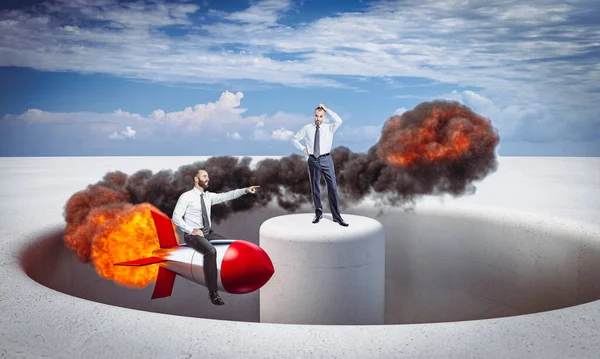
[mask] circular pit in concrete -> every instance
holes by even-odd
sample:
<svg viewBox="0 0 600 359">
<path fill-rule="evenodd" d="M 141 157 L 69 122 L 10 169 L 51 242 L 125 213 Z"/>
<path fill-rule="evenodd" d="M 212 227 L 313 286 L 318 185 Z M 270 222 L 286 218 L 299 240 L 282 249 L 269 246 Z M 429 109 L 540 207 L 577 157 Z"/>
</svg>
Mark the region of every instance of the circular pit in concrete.
<svg viewBox="0 0 600 359">
<path fill-rule="evenodd" d="M 599 231 L 594 227 L 582 226 L 566 220 L 487 208 L 447 208 L 431 206 L 417 208 L 416 212 L 405 212 L 399 209 L 381 211 L 364 207 L 351 208 L 345 212 L 373 218 L 383 224 L 386 239 L 385 272 L 385 324 L 435 323 L 515 316 L 569 307 L 600 299 L 600 252 Z M 253 322 L 259 322 L 259 292 L 242 295 L 223 295 L 226 306 L 218 307 L 209 304 L 206 288 L 177 277 L 172 297 L 151 301 L 152 286 L 142 289 L 124 287 L 99 277 L 91 264 L 80 263 L 74 253 L 64 246 L 62 230 L 40 238 L 22 253 L 21 264 L 24 271 L 38 283 L 64 293 L 89 300 L 122 307 L 153 312 L 204 318 Z M 229 237 L 243 239 L 258 243 L 259 226 L 267 219 L 283 214 L 282 210 L 269 208 L 251 213 L 238 214 L 215 226 L 215 230 Z"/>
</svg>

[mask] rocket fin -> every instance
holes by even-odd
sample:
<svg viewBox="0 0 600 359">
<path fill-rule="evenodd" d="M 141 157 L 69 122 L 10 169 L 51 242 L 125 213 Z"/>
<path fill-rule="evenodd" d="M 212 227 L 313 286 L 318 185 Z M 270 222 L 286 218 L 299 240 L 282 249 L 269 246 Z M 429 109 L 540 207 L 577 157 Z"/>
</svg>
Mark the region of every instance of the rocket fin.
<svg viewBox="0 0 600 359">
<path fill-rule="evenodd" d="M 157 279 L 151 299 L 155 299 L 159 298 L 168 297 L 171 295 L 174 284 L 176 273 L 164 267 L 160 267 L 158 272 Z"/>
<path fill-rule="evenodd" d="M 177 240 L 171 219 L 163 214 L 151 210 L 151 215 L 152 215 L 156 230 L 159 241 L 160 248 L 168 248 L 175 247 L 179 246 Z"/>
<path fill-rule="evenodd" d="M 115 263 L 114 264 L 114 265 L 127 266 L 144 266 L 157 263 L 164 262 L 166 261 L 166 259 L 158 257 L 149 257 L 147 258 L 143 258 L 130 261 Z"/>
</svg>

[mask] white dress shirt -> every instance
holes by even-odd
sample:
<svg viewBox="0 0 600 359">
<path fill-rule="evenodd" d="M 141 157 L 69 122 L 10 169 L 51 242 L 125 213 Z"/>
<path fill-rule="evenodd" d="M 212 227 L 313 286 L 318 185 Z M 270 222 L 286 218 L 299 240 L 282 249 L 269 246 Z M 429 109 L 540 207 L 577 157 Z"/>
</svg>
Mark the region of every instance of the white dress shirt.
<svg viewBox="0 0 600 359">
<path fill-rule="evenodd" d="M 342 119 L 334 112 L 329 109 L 325 110 L 333 119 L 334 123 L 321 123 L 319 131 L 319 136 L 320 154 L 326 154 L 331 151 L 333 140 L 333 135 L 337 129 L 342 123 Z M 316 126 L 314 122 L 305 126 L 293 137 L 292 142 L 293 145 L 300 150 L 303 151 L 304 147 L 300 141 L 304 139 L 306 142 L 306 147 L 310 155 L 314 153 L 314 141 Z"/>
<path fill-rule="evenodd" d="M 200 200 L 202 192 L 195 187 L 194 188 L 182 194 L 179 198 L 175 207 L 172 218 L 174 223 L 184 232 L 190 234 L 195 229 L 201 229 L 204 227 L 202 217 L 202 209 Z M 212 193 L 205 190 L 203 196 L 209 222 L 209 226 L 211 226 L 211 206 L 220 203 L 238 198 L 247 193 L 245 188 L 222 193 Z"/>
</svg>

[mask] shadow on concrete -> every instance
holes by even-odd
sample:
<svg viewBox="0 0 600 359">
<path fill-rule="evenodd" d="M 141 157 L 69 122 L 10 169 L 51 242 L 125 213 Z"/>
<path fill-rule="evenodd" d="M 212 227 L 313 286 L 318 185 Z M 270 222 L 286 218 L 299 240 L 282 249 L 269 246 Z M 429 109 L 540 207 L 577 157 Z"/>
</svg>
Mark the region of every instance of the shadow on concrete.
<svg viewBox="0 0 600 359">
<path fill-rule="evenodd" d="M 431 323 L 493 318 L 520 315 L 568 307 L 600 299 L 600 240 L 592 234 L 579 231 L 568 231 L 551 224 L 519 223 L 446 213 L 415 213 L 392 210 L 384 214 L 368 209 L 352 209 L 345 212 L 375 218 L 383 224 L 386 232 L 386 324 Z M 44 236 L 27 248 L 21 258 L 22 267 L 29 276 L 39 283 L 61 292 L 89 300 L 117 306 L 153 312 L 214 319 L 259 322 L 259 292 L 242 295 L 222 294 L 227 304 L 220 308 L 209 303 L 206 288 L 177 277 L 172 297 L 150 300 L 153 284 L 143 289 L 127 288 L 98 276 L 92 265 L 79 262 L 75 254 L 64 245 L 62 230 Z M 238 238 L 258 243 L 259 227 L 266 219 L 286 213 L 279 209 L 265 209 L 248 213 L 240 213 L 215 226 L 214 230 L 231 238 Z"/>
</svg>

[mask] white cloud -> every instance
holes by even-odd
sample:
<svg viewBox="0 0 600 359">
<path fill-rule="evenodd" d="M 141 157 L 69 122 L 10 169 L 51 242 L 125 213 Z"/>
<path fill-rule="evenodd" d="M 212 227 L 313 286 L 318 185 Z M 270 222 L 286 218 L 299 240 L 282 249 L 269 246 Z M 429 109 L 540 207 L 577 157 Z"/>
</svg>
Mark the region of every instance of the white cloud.
<svg viewBox="0 0 600 359">
<path fill-rule="evenodd" d="M 271 137 L 267 131 L 261 128 L 257 128 L 252 132 L 252 136 L 251 138 L 256 141 L 268 141 Z"/>
<path fill-rule="evenodd" d="M 119 117 L 132 118 L 141 120 L 143 117 L 139 115 L 140 114 L 125 112 L 120 109 L 116 111 L 115 110 L 115 115 Z"/>
<path fill-rule="evenodd" d="M 62 0 L 14 10 L 0 10 L 0 66 L 19 66 L 51 71 L 79 71 L 166 82 L 215 84 L 229 81 L 238 83 L 243 80 L 303 87 L 313 86 L 339 88 L 356 86 L 345 82 L 344 76 L 355 78 L 396 78 L 404 76 L 430 79 L 434 83 L 446 83 L 475 88 L 502 109 L 514 106 L 545 112 L 566 122 L 595 121 L 600 105 L 596 99 L 599 91 L 600 73 L 597 63 L 597 45 L 600 41 L 600 24 L 595 18 L 600 8 L 600 2 L 588 0 L 542 0 L 527 2 L 410 0 L 398 2 L 374 2 L 363 12 L 344 12 L 328 16 L 324 14 L 294 25 L 282 20 L 288 11 L 303 7 L 284 0 L 252 1 L 245 10 L 231 13 L 210 11 L 211 22 L 199 21 L 195 14 L 197 5 L 159 1 L 150 3 L 123 3 L 118 1 Z M 157 112 L 149 117 L 158 122 L 184 123 L 192 130 L 202 127 L 213 115 L 225 113 L 222 125 L 239 119 L 232 110 L 237 99 L 233 97 L 219 101 L 225 108 L 190 108 L 168 115 Z M 189 32 L 184 36 L 169 36 L 161 27 L 173 25 Z M 571 113 L 589 116 L 583 119 L 572 117 Z M 36 114 L 28 114 L 33 121 Z"/>
<path fill-rule="evenodd" d="M 67 70 L 103 73 L 162 81 L 205 83 L 246 79 L 296 86 L 350 86 L 318 75 L 381 76 L 392 78 L 399 76 L 423 77 L 436 81 L 489 88 L 529 98 L 544 97 L 551 103 L 564 89 L 576 100 L 582 93 L 588 99 L 595 95 L 589 89 L 596 88 L 600 74 L 591 56 L 598 41 L 600 30 L 593 22 L 575 21 L 573 14 L 598 8 L 597 2 L 576 0 L 566 4 L 559 0 L 537 1 L 527 4 L 498 2 L 441 2 L 434 0 L 373 3 L 364 13 L 352 12 L 317 17 L 292 27 L 278 22 L 293 5 L 287 0 L 253 1 L 247 9 L 235 13 L 210 12 L 217 20 L 209 24 L 194 21 L 192 15 L 198 9 L 197 5 L 160 2 L 155 4 L 121 3 L 115 0 L 106 0 L 91 7 L 89 1 L 51 3 L 43 7 L 0 12 L 3 36 L 0 40 L 0 65 L 29 66 L 44 70 Z M 169 36 L 160 30 L 165 25 L 176 25 L 190 31 L 187 36 Z M 273 53 L 297 54 L 293 61 L 274 59 Z M 107 25 L 100 27 L 89 25 L 93 21 L 103 21 Z M 232 46 L 238 50 L 223 51 L 220 46 Z"/>
<path fill-rule="evenodd" d="M 554 113 L 541 104 L 535 104 L 502 106 L 495 103 L 490 99 L 470 90 L 459 92 L 455 90 L 450 93 L 440 96 L 438 98 L 461 102 L 480 115 L 490 119 L 492 123 L 500 132 L 501 140 L 516 141 L 530 140 L 537 141 L 570 140 L 583 140 L 588 134 L 585 128 L 599 125 L 600 121 L 582 122 L 564 120 L 566 115 L 558 112 Z"/>
<path fill-rule="evenodd" d="M 284 128 L 279 128 L 281 129 L 274 130 L 272 133 L 272 138 L 276 140 L 283 140 L 281 141 L 289 140 L 293 137 L 295 133 L 293 131 L 287 130 Z"/>
<path fill-rule="evenodd" d="M 250 138 L 255 141 L 267 141 L 271 140 L 282 141 L 287 141 L 291 139 L 295 133 L 292 131 L 282 127 L 274 129 L 270 131 L 265 128 L 265 122 L 257 122 Z"/>
<path fill-rule="evenodd" d="M 88 126 L 88 132 L 112 139 L 144 139 L 148 138 L 159 139 L 165 136 L 197 136 L 199 132 L 206 136 L 221 136 L 238 140 L 247 138 L 258 141 L 276 141 L 289 140 L 294 133 L 289 127 L 300 127 L 311 121 L 311 117 L 307 115 L 290 113 L 279 111 L 271 116 L 264 114 L 244 117 L 245 108 L 241 108 L 241 101 L 244 96 L 242 92 L 233 93 L 225 90 L 217 101 L 197 104 L 179 111 L 167 112 L 161 109 L 154 110 L 147 117 L 120 109 L 110 113 L 77 112 L 71 113 L 56 113 L 35 109 L 30 109 L 19 115 L 8 114 L 4 116 L 4 120 L 14 124 L 23 123 L 35 125 L 48 125 L 59 124 L 66 127 L 79 126 Z M 125 126 L 126 130 L 120 130 Z"/>
<path fill-rule="evenodd" d="M 61 29 L 63 29 L 65 31 L 71 32 L 78 33 L 80 32 L 80 28 L 77 26 L 65 25 L 67 26 L 62 26 Z"/>
<path fill-rule="evenodd" d="M 164 120 L 166 116 L 165 111 L 164 111 L 160 109 L 153 111 L 149 117 L 151 120 L 159 122 Z"/>
<path fill-rule="evenodd" d="M 231 134 L 232 133 L 227 132 L 226 135 L 229 139 L 230 138 L 237 140 L 240 140 L 242 138 L 239 134 L 238 132 L 235 132 Z"/>
<path fill-rule="evenodd" d="M 337 138 L 335 139 L 347 143 L 366 143 L 364 142 L 375 144 L 379 140 L 381 133 L 382 125 L 378 126 L 346 126 L 342 127 L 336 132 Z"/>
<path fill-rule="evenodd" d="M 403 99 L 416 99 L 421 100 L 426 98 L 426 96 L 408 95 L 396 95 L 392 97 L 394 98 Z"/>
<path fill-rule="evenodd" d="M 162 110 L 156 110 L 148 117 L 160 123 L 164 123 L 177 126 L 185 126 L 186 130 L 194 132 L 206 126 L 213 128 L 221 129 L 229 125 L 243 122 L 241 115 L 247 110 L 239 107 L 244 94 L 240 92 L 234 93 L 225 90 L 221 95 L 218 101 L 205 104 L 198 104 L 192 107 L 188 107 L 181 111 L 178 111 L 166 113 Z"/>
<path fill-rule="evenodd" d="M 462 98 L 468 103 L 479 108 L 489 108 L 494 106 L 494 103 L 489 99 L 472 91 L 468 90 L 462 92 Z"/>
<path fill-rule="evenodd" d="M 258 128 L 263 128 L 265 125 L 266 116 L 264 115 L 260 115 L 262 116 L 253 116 L 248 118 L 249 122 L 255 123 L 255 127 Z"/>
<path fill-rule="evenodd" d="M 91 131 L 104 134 L 113 132 L 119 125 L 132 120 L 138 121 L 141 117 L 117 111 L 113 113 L 72 112 L 71 113 L 57 112 L 50 112 L 38 109 L 30 109 L 19 115 L 10 114 L 4 115 L 4 121 L 14 124 L 24 123 L 29 125 L 46 126 L 60 126 L 64 128 L 85 126 Z"/>
<path fill-rule="evenodd" d="M 120 133 L 114 132 L 109 136 L 109 139 L 123 140 L 126 139 L 134 139 L 136 134 L 136 131 L 129 126 L 128 127 L 127 125 L 126 130 L 121 131 Z"/>
<path fill-rule="evenodd" d="M 398 109 L 394 111 L 394 115 L 398 115 L 399 116 L 403 114 L 403 113 L 407 111 L 407 109 L 403 107 L 402 108 L 398 108 Z"/>
<path fill-rule="evenodd" d="M 248 24 L 262 24 L 274 26 L 283 13 L 291 7 L 291 1 L 287 0 L 265 0 L 255 3 L 245 10 L 226 15 L 224 17 L 225 19 Z"/>
<path fill-rule="evenodd" d="M 306 115 L 302 114 L 297 114 L 280 111 L 276 112 L 270 119 L 270 123 L 274 125 L 279 126 L 289 127 L 296 126 L 300 127 L 312 122 L 313 120 L 312 114 L 313 108 L 308 108 Z M 329 116 L 328 116 L 326 120 L 329 120 Z"/>
<path fill-rule="evenodd" d="M 69 114 L 63 113 L 52 113 L 43 111 L 39 109 L 30 109 L 20 115 L 16 115 L 8 114 L 4 116 L 4 120 L 16 121 L 21 120 L 27 123 L 31 124 L 35 124 L 54 123 L 67 121 L 69 117 Z"/>
</svg>

